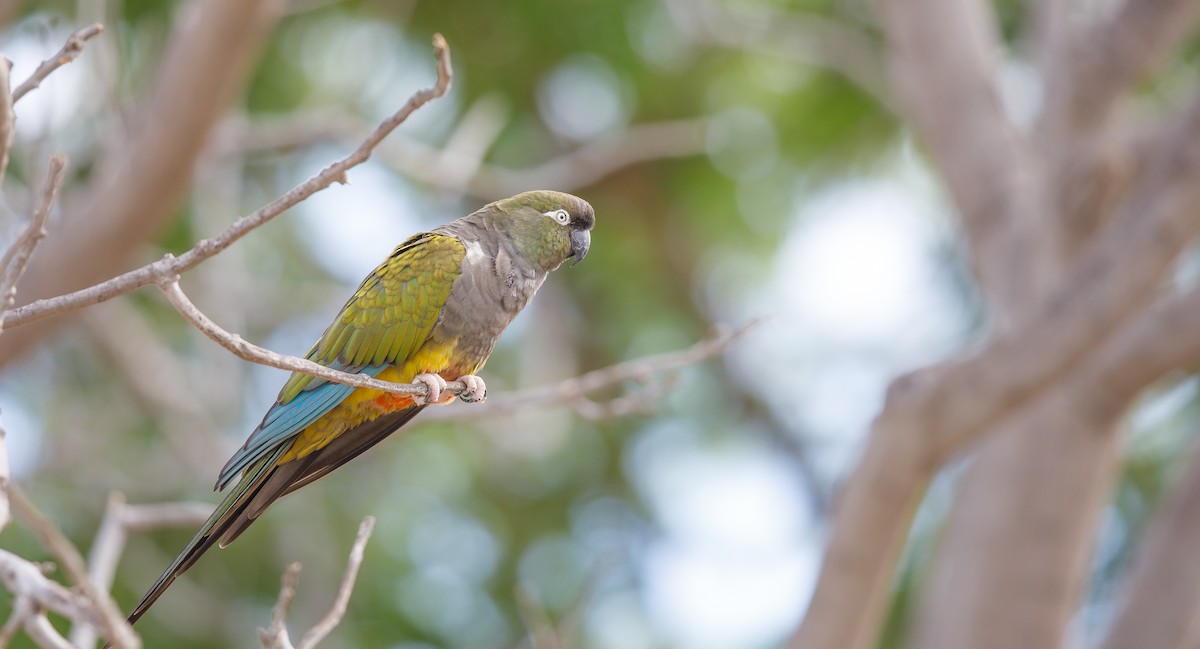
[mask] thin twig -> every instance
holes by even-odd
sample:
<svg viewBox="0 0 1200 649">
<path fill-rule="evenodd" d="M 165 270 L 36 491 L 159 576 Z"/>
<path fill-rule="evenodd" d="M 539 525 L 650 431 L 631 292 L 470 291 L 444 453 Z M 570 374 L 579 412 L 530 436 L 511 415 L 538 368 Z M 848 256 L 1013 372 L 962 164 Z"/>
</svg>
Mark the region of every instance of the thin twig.
<svg viewBox="0 0 1200 649">
<path fill-rule="evenodd" d="M 428 102 L 445 94 L 452 80 L 448 45 L 440 34 L 434 34 L 433 42 L 437 58 L 438 80 L 434 86 L 420 90 L 413 94 L 401 109 L 385 120 L 349 155 L 329 165 L 320 172 L 254 212 L 237 220 L 227 229 L 215 237 L 199 241 L 192 249 L 177 257 L 169 255 L 160 260 L 84 289 L 30 303 L 9 312 L 9 327 L 22 325 L 43 318 L 99 303 L 139 288 L 165 280 L 191 268 L 220 252 L 251 231 L 316 193 L 337 182 L 346 183 L 348 170 L 366 161 L 384 138 L 402 123 L 416 110 Z"/>
<path fill-rule="evenodd" d="M 102 24 L 96 23 L 78 30 L 69 37 L 63 47 L 55 55 L 41 63 L 32 75 L 12 92 L 12 99 L 14 103 L 41 84 L 50 74 L 60 67 L 76 59 L 82 53 L 85 42 L 102 33 L 105 29 Z"/>
<path fill-rule="evenodd" d="M 329 612 L 300 639 L 297 649 L 312 649 L 331 632 L 343 618 L 363 560 L 364 548 L 374 529 L 375 521 L 374 516 L 367 516 L 361 523 L 349 556 L 346 569 L 344 573 L 334 602 Z"/>
<path fill-rule="evenodd" d="M 374 516 L 367 516 L 361 523 L 349 556 L 347 565 L 331 608 L 321 620 L 304 634 L 294 649 L 312 649 L 318 644 L 339 624 L 345 613 L 363 560 L 364 549 L 374 529 L 375 521 Z M 278 600 L 272 611 L 272 621 L 269 629 L 259 629 L 260 641 L 265 649 L 293 649 L 286 627 L 286 616 L 294 595 L 300 569 L 300 563 L 292 563 L 285 572 Z"/>
<path fill-rule="evenodd" d="M 40 202 L 31 216 L 29 225 L 12 245 L 8 248 L 0 259 L 0 333 L 2 333 L 6 317 L 15 300 L 16 285 L 24 274 L 27 264 L 39 242 L 46 236 L 45 226 L 61 187 L 67 160 L 65 154 L 56 154 L 51 157 L 48 173 Z"/>
<path fill-rule="evenodd" d="M 293 649 L 286 627 L 286 618 L 288 610 L 294 598 L 301 568 L 301 564 L 293 561 L 287 568 L 281 581 L 281 589 L 276 603 L 272 610 L 272 620 L 269 629 L 259 629 L 260 640 L 265 649 Z"/>
<path fill-rule="evenodd" d="M 643 380 L 655 375 L 687 367 L 719 355 L 758 324 L 762 320 L 753 320 L 734 331 L 716 329 L 710 337 L 686 349 L 625 361 L 560 382 L 498 395 L 481 404 L 475 404 L 471 408 L 441 409 L 423 414 L 425 419 L 456 419 L 509 413 L 551 403 L 562 403 L 569 406 L 577 406 L 589 394 L 632 380 Z M 592 407 L 604 407 L 591 402 Z"/>
<path fill-rule="evenodd" d="M 80 588 L 98 615 L 99 628 L 112 645 L 120 649 L 140 649 L 141 643 L 107 592 L 99 588 L 90 578 L 83 558 L 75 547 L 63 533 L 33 505 L 15 485 L 9 484 L 7 491 L 14 512 L 34 533 L 45 547 L 50 549 L 59 560 L 74 585 Z"/>
</svg>

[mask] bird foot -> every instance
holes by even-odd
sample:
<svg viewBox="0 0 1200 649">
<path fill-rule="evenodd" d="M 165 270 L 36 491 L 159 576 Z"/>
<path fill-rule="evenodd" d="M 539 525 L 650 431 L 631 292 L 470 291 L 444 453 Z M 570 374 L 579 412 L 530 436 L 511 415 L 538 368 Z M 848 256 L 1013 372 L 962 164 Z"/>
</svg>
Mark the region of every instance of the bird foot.
<svg viewBox="0 0 1200 649">
<path fill-rule="evenodd" d="M 435 373 L 421 373 L 414 377 L 413 382 L 425 385 L 427 389 L 427 396 L 413 395 L 412 399 L 416 405 L 423 406 L 429 404 L 438 404 L 444 402 L 442 392 L 446 389 L 447 381 L 442 377 Z"/>
<path fill-rule="evenodd" d="M 462 375 L 457 380 L 463 383 L 467 388 L 458 395 L 461 400 L 467 403 L 483 403 L 486 399 L 486 385 L 482 378 L 475 375 Z"/>
</svg>

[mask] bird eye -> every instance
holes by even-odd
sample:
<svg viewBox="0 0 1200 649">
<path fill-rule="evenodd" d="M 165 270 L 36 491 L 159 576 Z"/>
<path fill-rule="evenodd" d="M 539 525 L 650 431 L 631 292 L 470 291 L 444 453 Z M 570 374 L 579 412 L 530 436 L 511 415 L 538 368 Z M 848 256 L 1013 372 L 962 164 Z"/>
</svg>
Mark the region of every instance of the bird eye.
<svg viewBox="0 0 1200 649">
<path fill-rule="evenodd" d="M 560 224 L 564 225 L 568 224 L 570 217 L 569 213 L 566 210 L 558 209 L 553 211 L 544 213 L 547 216 L 552 218 Z"/>
</svg>

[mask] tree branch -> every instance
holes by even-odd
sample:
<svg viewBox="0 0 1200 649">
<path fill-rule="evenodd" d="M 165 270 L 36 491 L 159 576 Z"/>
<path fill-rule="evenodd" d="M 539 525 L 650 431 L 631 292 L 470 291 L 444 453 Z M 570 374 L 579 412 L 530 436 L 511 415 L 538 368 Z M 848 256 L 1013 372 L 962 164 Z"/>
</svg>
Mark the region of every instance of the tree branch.
<svg viewBox="0 0 1200 649">
<path fill-rule="evenodd" d="M 14 327 L 102 302 L 145 286 L 169 279 L 217 254 L 242 237 L 305 199 L 337 182 L 346 182 L 348 170 L 366 161 L 382 140 L 419 108 L 433 99 L 440 97 L 448 90 L 452 77 L 448 45 L 439 33 L 433 39 L 438 61 L 438 79 L 436 85 L 414 93 L 400 110 L 384 121 L 349 155 L 331 164 L 314 176 L 249 215 L 239 218 L 225 231 L 213 238 L 201 240 L 190 250 L 177 257 L 170 256 L 87 288 L 56 297 L 43 299 L 15 309 L 9 314 L 9 326 Z"/>
<path fill-rule="evenodd" d="M 30 77 L 12 92 L 12 102 L 14 103 L 36 88 L 52 73 L 57 69 L 75 60 L 83 51 L 84 46 L 87 41 L 101 34 L 105 29 L 102 24 L 96 23 L 77 30 L 69 37 L 64 45 L 55 55 L 41 63 Z"/>
<path fill-rule="evenodd" d="M 176 527 L 194 527 L 203 523 L 213 511 L 212 505 L 203 503 L 176 503 L 133 506 L 126 504 L 124 496 L 119 492 L 112 492 L 110 496 L 104 517 L 94 539 L 87 561 L 89 581 L 105 592 L 111 589 L 117 565 L 124 550 L 129 533 Z M 80 619 L 72 618 L 76 623 L 71 630 L 70 641 L 74 647 L 94 648 L 96 640 L 94 624 L 80 623 Z"/>
<path fill-rule="evenodd" d="M 333 604 L 329 612 L 314 626 L 303 635 L 296 649 L 312 649 L 332 631 L 343 618 L 363 560 L 364 548 L 374 529 L 375 521 L 374 516 L 367 516 L 361 523 Z"/>
<path fill-rule="evenodd" d="M 0 332 L 3 332 L 5 320 L 15 301 L 16 287 L 24 273 L 35 248 L 46 235 L 45 226 L 62 185 L 63 175 L 67 162 L 65 154 L 56 154 L 50 158 L 49 169 L 40 202 L 31 216 L 29 224 L 23 232 L 5 252 L 0 261 Z"/>
<path fill-rule="evenodd" d="M 886 109 L 892 109 L 885 75 L 876 44 L 866 30 L 849 26 L 849 21 L 831 19 L 816 12 L 785 12 L 748 5 L 714 2 L 710 0 L 666 0 L 665 5 L 677 28 L 695 41 L 781 58 L 832 71 L 851 83 Z"/>
<path fill-rule="evenodd" d="M 365 546 L 371 535 L 374 528 L 375 520 L 373 516 L 367 516 L 360 524 L 356 538 L 349 555 L 347 565 L 331 608 L 323 618 L 303 635 L 296 649 L 312 649 L 324 639 L 340 622 L 344 615 L 362 563 Z M 260 640 L 265 649 L 293 649 L 287 632 L 285 622 L 287 612 L 295 593 L 295 588 L 300 569 L 300 563 L 292 563 L 284 575 L 279 599 L 273 610 L 270 629 L 259 629 Z"/>
<path fill-rule="evenodd" d="M 1117 98 L 1176 48 L 1189 34 L 1196 21 L 1200 6 L 1188 0 L 1156 0 L 1145 2 L 1127 0 L 1110 18 L 1082 35 L 1063 33 L 1058 36 L 1067 42 L 1069 49 L 1063 53 L 1070 59 L 1058 67 L 1062 74 L 1047 77 L 1047 110 L 1044 118 L 1049 124 L 1078 133 L 1092 133 L 1106 121 Z"/>
<path fill-rule="evenodd" d="M 14 512 L 34 533 L 42 544 L 51 550 L 58 559 L 74 585 L 82 590 L 91 607 L 97 614 L 97 626 L 114 647 L 121 649 L 140 649 L 141 643 L 107 592 L 94 583 L 87 573 L 86 564 L 78 551 L 62 532 L 33 505 L 15 485 L 9 484 L 7 491 Z"/>
<path fill-rule="evenodd" d="M 1163 133 L 1163 152 L 1130 196 L 1114 222 L 1070 271 L 1058 288 L 1029 319 L 996 333 L 987 345 L 969 357 L 904 376 L 891 384 L 883 410 L 874 422 L 865 455 L 842 493 L 821 576 L 808 613 L 792 644 L 797 647 L 850 649 L 869 646 L 873 641 L 906 524 L 924 485 L 944 461 L 1075 367 L 1132 313 L 1152 298 L 1166 270 L 1200 228 L 1200 216 L 1194 209 L 1200 198 L 1200 104 L 1199 97 L 1178 122 Z"/>
<path fill-rule="evenodd" d="M 1158 507 L 1138 544 L 1123 593 L 1121 607 L 1104 642 L 1100 645 L 1100 649 L 1139 649 L 1145 647 L 1160 649 L 1185 649 L 1195 646 L 1200 634 L 1200 562 L 1195 561 L 1195 550 L 1200 541 L 1200 453 L 1194 447 L 1187 467 Z"/>
<path fill-rule="evenodd" d="M 429 186 L 448 191 L 460 192 L 489 202 L 528 190 L 549 187 L 569 191 L 593 184 L 621 169 L 648 161 L 699 155 L 705 152 L 705 136 L 709 121 L 706 117 L 633 124 L 619 133 L 597 137 L 565 153 L 529 167 L 516 169 L 480 162 L 478 146 L 465 150 L 451 146 L 441 150 L 415 140 L 399 137 L 390 140 L 378 151 L 381 159 L 399 172 Z M 341 111 L 322 110 L 276 118 L 242 119 L 229 122 L 222 135 L 224 150 L 274 150 L 306 145 L 326 139 L 346 139 L 362 129 L 359 118 Z M 487 138 L 485 129 L 479 145 Z"/>
<path fill-rule="evenodd" d="M 23 629 L 39 647 L 76 649 L 55 630 L 46 617 L 45 611 L 49 610 L 75 620 L 96 623 L 96 615 L 88 600 L 44 576 L 41 567 L 7 551 L 0 550 L 0 582 L 12 593 L 13 599 L 10 615 L 0 632 L 0 649 L 6 648 L 18 630 Z"/>
<path fill-rule="evenodd" d="M 580 403 L 590 394 L 630 381 L 644 381 L 656 375 L 690 366 L 721 354 L 761 321 L 753 320 L 734 331 L 716 328 L 709 338 L 685 349 L 626 361 L 553 384 L 535 387 L 497 395 L 481 404 L 474 404 L 470 408 L 438 409 L 427 412 L 421 415 L 428 420 L 453 420 L 506 414 L 557 403 L 580 410 Z M 593 403 L 591 407 L 603 407 Z"/>
<path fill-rule="evenodd" d="M 160 288 L 174 308 L 189 322 L 211 339 L 243 359 L 264 365 L 306 374 L 353 387 L 375 389 L 390 393 L 426 397 L 428 388 L 423 383 L 397 383 L 379 380 L 364 374 L 342 372 L 302 358 L 277 353 L 247 342 L 238 335 L 225 331 L 200 311 L 187 297 L 179 286 L 177 278 L 160 283 Z M 445 392 L 457 394 L 467 388 L 461 381 L 447 382 Z"/>
<path fill-rule="evenodd" d="M 276 603 L 272 610 L 271 626 L 267 629 L 259 629 L 260 641 L 265 649 L 293 649 L 286 627 L 286 618 L 288 610 L 294 598 L 301 568 L 301 564 L 293 561 L 287 568 L 281 581 L 281 589 Z"/>
<path fill-rule="evenodd" d="M 1005 115 L 996 81 L 996 54 L 1000 47 L 990 6 L 980 0 L 887 0 L 880 5 L 891 51 L 890 61 L 893 81 L 902 107 L 919 139 L 925 144 L 958 209 L 978 280 L 1001 322 L 1018 317 L 1017 306 L 1037 302 L 1025 299 L 1028 295 L 1040 296 L 1047 287 L 1037 284 L 1041 278 L 1055 276 L 1049 271 L 1050 249 L 1033 231 L 1046 213 L 1043 187 L 1027 142 Z M 940 27 L 935 34 L 930 32 L 929 16 L 937 16 Z M 1021 264 L 1011 263 L 1019 255 Z"/>
<path fill-rule="evenodd" d="M 131 256 L 169 220 L 189 183 L 196 160 L 207 144 L 210 132 L 242 85 L 255 52 L 282 11 L 284 0 L 210 0 L 181 5 L 147 94 L 139 101 L 135 118 L 126 122 L 129 131 L 109 134 L 107 147 L 91 166 L 96 171 L 73 203 L 78 210 L 64 214 L 62 221 L 71 225 L 46 245 L 46 254 L 32 263 L 21 293 L 26 301 L 57 295 L 102 281 L 123 269 Z M 0 339 L 0 366 L 26 351 L 56 328 L 58 324 L 15 331 Z"/>
</svg>

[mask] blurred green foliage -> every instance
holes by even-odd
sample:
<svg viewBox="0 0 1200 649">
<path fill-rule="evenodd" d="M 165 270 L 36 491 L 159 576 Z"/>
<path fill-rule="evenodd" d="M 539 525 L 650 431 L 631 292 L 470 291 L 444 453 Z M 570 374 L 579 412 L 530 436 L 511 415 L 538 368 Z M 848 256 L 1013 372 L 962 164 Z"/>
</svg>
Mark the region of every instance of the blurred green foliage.
<svg viewBox="0 0 1200 649">
<path fill-rule="evenodd" d="M 725 47 L 687 33 L 659 0 L 544 0 L 501 2 L 359 0 L 355 2 L 296 2 L 264 47 L 240 106 L 255 120 L 336 107 L 372 123 L 434 77 L 429 36 L 441 31 L 453 50 L 454 91 L 400 129 L 403 136 L 440 147 L 468 108 L 483 98 L 498 98 L 509 112 L 484 162 L 516 169 L 537 164 L 578 147 L 581 141 L 657 120 L 709 118 L 706 152 L 627 166 L 576 192 L 593 202 L 600 217 L 587 263 L 558 274 L 497 351 L 485 373 L 493 392 L 562 378 L 635 356 L 685 347 L 731 313 L 748 320 L 740 295 L 769 280 L 781 241 L 796 225 L 796 201 L 832 181 L 887 167 L 902 140 L 890 110 L 841 75 L 770 52 Z M 747 438 L 781 456 L 803 447 L 803 424 L 780 413 L 718 361 L 684 371 L 678 389 L 644 415 L 590 423 L 561 409 L 466 423 L 425 422 L 274 508 L 233 546 L 202 560 L 138 626 L 149 647 L 254 646 L 254 627 L 267 625 L 285 565 L 298 560 L 305 566 L 290 623 L 294 637 L 326 611 L 358 521 L 370 513 L 379 519 L 346 619 L 325 646 L 499 648 L 527 645 L 517 591 L 524 588 L 554 621 L 585 612 L 570 636 L 582 647 L 629 649 L 673 644 L 639 598 L 643 553 L 665 523 L 646 497 L 633 447 L 656 422 L 678 423 L 692 431 L 696 445 L 735 444 Z M 234 361 L 184 324 L 148 291 L 121 299 L 161 346 L 206 381 L 206 414 L 170 412 L 130 384 L 120 363 L 87 326 L 66 329 L 49 349 L 10 371 L 10 391 L 43 425 L 35 468 L 17 467 L 32 496 L 83 548 L 89 544 L 110 489 L 121 489 L 132 503 L 215 498 L 205 489 L 223 459 L 268 406 L 283 374 Z M 220 258 L 188 274 L 218 318 L 250 339 L 300 354 L 352 287 L 326 272 L 298 214 L 289 214 L 247 238 L 226 254 L 237 275 L 215 273 Z M 183 2 L 127 0 L 108 4 L 108 38 L 115 44 L 117 104 L 130 105 L 150 80 Z M 323 141 L 298 149 L 254 152 L 226 163 L 234 211 L 245 214 L 345 151 L 345 143 Z M 131 604 L 193 532 L 179 529 L 131 537 L 114 589 L 118 601 Z M 439 191 L 388 170 L 413 213 L 396 216 L 424 228 L 476 208 L 480 200 Z M 1150 453 L 1132 457 L 1115 506 L 1122 520 L 1140 520 L 1161 486 L 1168 458 Z M 236 216 L 193 197 L 146 255 L 183 251 Z M 598 91 L 609 120 L 584 138 L 555 127 L 552 90 Z M 822 17 L 877 40 L 858 5 L 827 0 L 779 0 L 721 5 Z M 10 26 L 13 37 L 49 42 L 74 24 L 75 2 L 28 2 Z M 882 645 L 900 647 L 920 576 L 909 552 Z M 10 526 L 2 546 L 34 559 L 50 558 L 19 526 Z M 713 266 L 726 257 L 752 261 L 739 283 L 714 284 Z M 960 286 L 964 312 L 977 311 L 962 267 L 950 252 L 941 261 Z M 160 391 L 187 394 L 197 377 L 155 375 Z M 1016 33 L 1021 5 L 999 4 L 1006 34 Z M 181 431 L 206 439 L 180 442 Z"/>
</svg>

